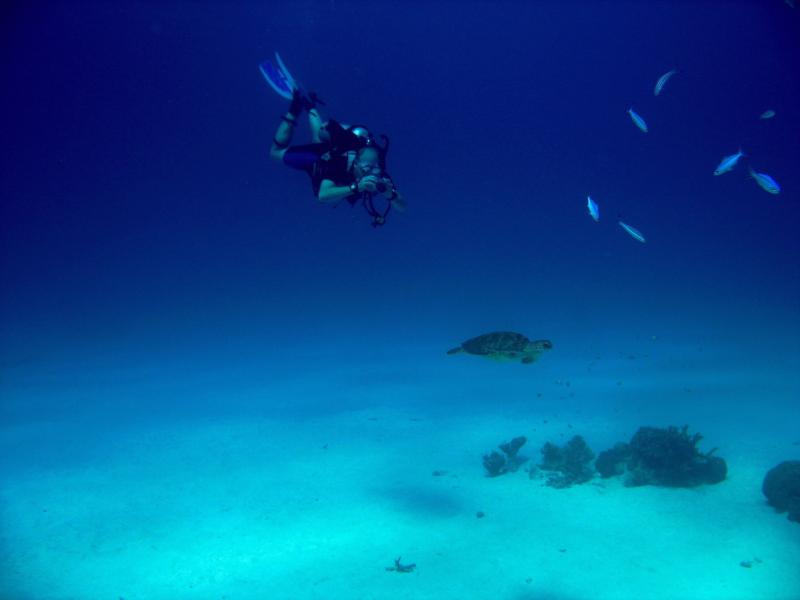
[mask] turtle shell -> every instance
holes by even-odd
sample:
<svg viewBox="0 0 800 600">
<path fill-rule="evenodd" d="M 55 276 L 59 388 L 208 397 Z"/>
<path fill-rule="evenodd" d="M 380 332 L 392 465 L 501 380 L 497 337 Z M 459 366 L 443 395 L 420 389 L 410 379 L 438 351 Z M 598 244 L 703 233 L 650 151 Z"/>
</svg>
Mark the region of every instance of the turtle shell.
<svg viewBox="0 0 800 600">
<path fill-rule="evenodd" d="M 510 353 L 521 353 L 525 351 L 530 341 L 527 337 L 519 333 L 513 332 L 492 332 L 472 338 L 462 343 L 462 348 L 469 353 L 479 355 L 486 355 Z"/>
</svg>

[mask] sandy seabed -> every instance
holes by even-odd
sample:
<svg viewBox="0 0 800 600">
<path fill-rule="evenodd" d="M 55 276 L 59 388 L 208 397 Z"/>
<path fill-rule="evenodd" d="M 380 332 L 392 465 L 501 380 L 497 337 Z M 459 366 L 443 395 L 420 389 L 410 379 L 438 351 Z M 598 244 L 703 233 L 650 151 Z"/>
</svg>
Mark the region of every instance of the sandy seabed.
<svg viewBox="0 0 800 600">
<path fill-rule="evenodd" d="M 466 599 L 800 599 L 800 526 L 771 510 L 760 492 L 767 469 L 800 453 L 785 416 L 747 399 L 764 375 L 729 372 L 720 388 L 718 371 L 706 377 L 674 370 L 640 368 L 620 381 L 609 371 L 576 368 L 549 358 L 529 367 L 487 364 L 460 357 L 464 375 L 456 386 L 448 373 L 418 377 L 414 384 L 397 384 L 404 378 L 364 377 L 350 391 L 329 373 L 301 386 L 286 382 L 247 393 L 278 405 L 281 399 L 336 388 L 361 397 L 348 408 L 286 416 L 208 417 L 142 422 L 111 432 L 91 459 L 41 466 L 7 460 L 2 479 L 2 597 L 13 599 L 242 599 L 301 600 Z M 721 484 L 690 489 L 626 488 L 619 479 L 599 479 L 566 489 L 553 489 L 523 470 L 492 479 L 484 476 L 480 456 L 511 436 L 526 435 L 529 441 L 522 451 L 535 464 L 544 441 L 562 442 L 579 432 L 596 452 L 629 438 L 640 425 L 686 424 L 704 434 L 703 449 L 714 447 L 728 461 L 729 477 Z M 76 440 L 90 435 L 93 426 L 42 422 L 10 425 L 0 431 L 5 450 L 47 443 L 54 429 Z M 509 374 L 502 384 L 464 384 L 476 369 Z M 516 389 L 514 403 L 470 403 L 470 395 L 506 394 Z M 409 574 L 386 570 L 397 557 L 417 567 Z M 684 400 L 667 407 L 653 390 Z M 774 394 L 795 393 L 791 381 Z M 629 406 L 646 392 L 652 402 Z M 787 381 L 773 372 L 769 381 Z M 744 396 L 732 399 L 732 388 Z"/>
</svg>

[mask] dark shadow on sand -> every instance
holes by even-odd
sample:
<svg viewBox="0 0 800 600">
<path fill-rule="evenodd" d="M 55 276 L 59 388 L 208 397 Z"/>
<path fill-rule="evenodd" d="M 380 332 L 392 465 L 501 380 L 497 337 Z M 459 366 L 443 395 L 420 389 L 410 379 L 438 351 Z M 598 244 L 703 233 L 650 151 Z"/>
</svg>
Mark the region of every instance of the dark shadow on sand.
<svg viewBox="0 0 800 600">
<path fill-rule="evenodd" d="M 421 517 L 448 518 L 456 516 L 462 513 L 466 510 L 460 498 L 454 494 L 422 485 L 413 486 L 405 485 L 388 485 L 386 486 L 372 488 L 369 493 L 378 498 L 380 502 L 391 505 L 398 511 Z"/>
</svg>

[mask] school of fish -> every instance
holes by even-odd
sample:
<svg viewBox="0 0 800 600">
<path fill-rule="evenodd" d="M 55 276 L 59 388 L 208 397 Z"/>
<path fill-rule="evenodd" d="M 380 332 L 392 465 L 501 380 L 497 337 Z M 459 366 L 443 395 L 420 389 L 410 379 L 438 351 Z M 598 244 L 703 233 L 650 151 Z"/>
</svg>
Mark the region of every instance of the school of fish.
<svg viewBox="0 0 800 600">
<path fill-rule="evenodd" d="M 749 167 L 749 174 L 758 186 L 768 193 L 776 195 L 782 190 L 776 180 L 768 174 L 755 171 L 752 167 Z M 742 158 L 747 156 L 740 147 L 737 152 L 723 157 L 714 171 L 714 176 L 720 176 L 733 170 Z M 670 79 L 678 73 L 678 69 L 671 69 L 658 78 L 653 90 L 654 96 L 659 96 Z M 631 107 L 627 111 L 634 125 L 643 133 L 648 133 L 649 129 L 645 119 Z M 623 230 L 635 240 L 642 243 L 646 242 L 644 235 L 636 228 L 620 220 L 617 222 Z M 600 209 L 598 204 L 593 200 L 591 196 L 587 196 L 587 208 L 589 216 L 597 223 L 600 219 Z M 777 114 L 773 109 L 767 109 L 761 113 L 759 118 L 763 120 L 772 119 Z M 788 4 L 794 7 L 793 1 L 786 0 Z"/>
</svg>

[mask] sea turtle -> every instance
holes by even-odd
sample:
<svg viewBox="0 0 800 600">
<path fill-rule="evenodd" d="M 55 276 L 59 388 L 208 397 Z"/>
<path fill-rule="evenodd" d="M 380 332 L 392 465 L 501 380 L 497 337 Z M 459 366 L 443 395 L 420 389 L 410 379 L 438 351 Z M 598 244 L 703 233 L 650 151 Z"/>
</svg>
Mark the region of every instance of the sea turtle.
<svg viewBox="0 0 800 600">
<path fill-rule="evenodd" d="M 468 339 L 459 346 L 448 351 L 447 354 L 455 354 L 463 352 L 499 360 L 504 359 L 515 359 L 520 358 L 522 363 L 528 364 L 534 362 L 544 351 L 552 348 L 552 342 L 548 340 L 540 340 L 532 341 L 522 334 L 514 332 L 492 332 Z"/>
</svg>

